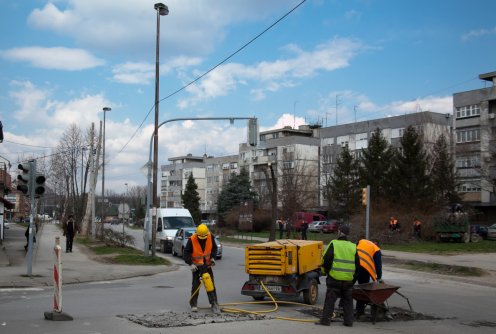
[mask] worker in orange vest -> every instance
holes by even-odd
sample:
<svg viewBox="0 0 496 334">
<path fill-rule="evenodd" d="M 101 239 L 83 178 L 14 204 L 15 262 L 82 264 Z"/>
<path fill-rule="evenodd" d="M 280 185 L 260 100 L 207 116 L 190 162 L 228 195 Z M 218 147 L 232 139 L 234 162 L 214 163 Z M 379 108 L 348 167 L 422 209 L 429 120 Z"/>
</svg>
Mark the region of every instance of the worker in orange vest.
<svg viewBox="0 0 496 334">
<path fill-rule="evenodd" d="M 204 224 L 200 224 L 197 228 L 196 233 L 189 238 L 184 251 L 184 260 L 190 267 L 192 274 L 192 285 L 190 302 L 191 312 L 198 312 L 197 304 L 200 284 L 200 274 L 204 274 L 201 272 L 206 270 L 209 275 L 209 279 L 211 279 L 213 290 L 206 293 L 207 294 L 213 313 L 221 313 L 217 300 L 217 296 L 214 283 L 214 277 L 212 268 L 215 264 L 215 260 L 217 253 L 217 246 L 213 235 L 209 232 L 208 227 Z"/>
<path fill-rule="evenodd" d="M 360 285 L 371 281 L 369 280 L 382 282 L 382 257 L 381 250 L 376 243 L 366 239 L 360 239 L 357 244 L 357 253 L 359 257 L 360 265 L 358 269 L 357 281 Z M 366 304 L 361 301 L 357 301 L 356 306 L 356 318 L 358 319 L 365 314 L 364 313 Z"/>
<path fill-rule="evenodd" d="M 397 231 L 399 232 L 400 227 L 397 219 L 393 216 L 391 216 L 389 222 L 389 227 L 390 231 Z"/>
<path fill-rule="evenodd" d="M 421 238 L 421 229 L 422 225 L 421 221 L 417 218 L 415 216 L 413 224 L 414 235 L 419 239 Z"/>
</svg>

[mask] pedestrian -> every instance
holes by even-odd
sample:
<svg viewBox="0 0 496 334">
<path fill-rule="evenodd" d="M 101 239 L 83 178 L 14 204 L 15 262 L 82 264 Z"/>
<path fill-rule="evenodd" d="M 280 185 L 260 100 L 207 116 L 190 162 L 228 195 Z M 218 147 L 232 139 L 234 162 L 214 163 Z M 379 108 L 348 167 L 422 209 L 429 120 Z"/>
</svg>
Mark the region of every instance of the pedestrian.
<svg viewBox="0 0 496 334">
<path fill-rule="evenodd" d="M 29 236 L 30 224 L 28 224 L 25 233 L 26 241 L 26 245 L 24 247 L 26 251 L 28 250 L 29 242 Z M 33 228 L 33 245 L 36 241 L 36 236 Z"/>
<path fill-rule="evenodd" d="M 211 305 L 212 311 L 215 313 L 220 313 L 214 282 L 214 276 L 212 268 L 215 264 L 215 260 L 217 252 L 217 247 L 213 235 L 209 232 L 208 227 L 204 224 L 200 224 L 197 228 L 196 232 L 189 238 L 183 253 L 185 262 L 189 265 L 192 273 L 192 283 L 190 303 L 191 311 L 196 312 L 198 311 L 197 304 L 201 282 L 200 279 L 202 274 L 206 272 L 209 274 L 213 284 L 213 291 L 207 292 L 208 299 Z"/>
<path fill-rule="evenodd" d="M 72 254 L 73 240 L 75 235 L 78 231 L 78 227 L 76 225 L 73 215 L 69 215 L 67 220 L 64 222 L 63 227 L 64 232 L 63 234 L 66 238 L 66 253 L 67 253 L 71 252 Z"/>
<path fill-rule="evenodd" d="M 308 226 L 308 222 L 304 221 L 303 220 L 301 227 L 301 239 L 303 240 L 307 240 L 307 234 Z"/>
<path fill-rule="evenodd" d="M 322 270 L 327 275 L 326 282 L 327 290 L 321 318 L 316 324 L 326 326 L 330 326 L 332 313 L 333 315 L 336 300 L 341 297 L 343 308 L 344 318 L 343 325 L 353 327 L 353 300 L 352 295 L 353 285 L 356 280 L 357 272 L 359 265 L 359 258 L 357 252 L 356 245 L 348 240 L 347 237 L 350 233 L 350 229 L 348 225 L 341 225 L 338 230 L 338 238 L 331 241 L 325 250 L 322 257 Z"/>
<path fill-rule="evenodd" d="M 420 220 L 416 217 L 414 217 L 413 227 L 414 235 L 416 238 L 421 239 L 421 230 L 422 224 Z"/>
<path fill-rule="evenodd" d="M 357 252 L 360 262 L 358 269 L 357 280 L 359 284 L 369 283 L 371 281 L 369 280 L 382 282 L 382 257 L 381 250 L 376 243 L 366 239 L 360 239 L 357 244 Z M 360 320 L 360 318 L 364 316 L 366 303 L 357 299 L 356 306 L 356 319 Z"/>
<path fill-rule="evenodd" d="M 279 232 L 279 239 L 282 239 L 283 238 L 284 224 L 284 220 L 277 220 Z"/>
</svg>

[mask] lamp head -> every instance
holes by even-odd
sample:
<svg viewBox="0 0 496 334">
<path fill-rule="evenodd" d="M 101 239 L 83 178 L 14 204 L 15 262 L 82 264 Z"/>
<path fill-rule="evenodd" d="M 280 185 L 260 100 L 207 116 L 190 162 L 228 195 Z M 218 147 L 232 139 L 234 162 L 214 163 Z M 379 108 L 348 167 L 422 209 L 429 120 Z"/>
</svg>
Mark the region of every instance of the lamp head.
<svg viewBox="0 0 496 334">
<path fill-rule="evenodd" d="M 168 15 L 169 13 L 168 7 L 162 3 L 157 3 L 154 5 L 154 9 L 158 11 L 159 15 L 164 16 Z"/>
<path fill-rule="evenodd" d="M 105 111 L 111 111 L 111 108 L 109 107 L 104 107 L 103 110 L 103 111 L 107 112 Z"/>
</svg>

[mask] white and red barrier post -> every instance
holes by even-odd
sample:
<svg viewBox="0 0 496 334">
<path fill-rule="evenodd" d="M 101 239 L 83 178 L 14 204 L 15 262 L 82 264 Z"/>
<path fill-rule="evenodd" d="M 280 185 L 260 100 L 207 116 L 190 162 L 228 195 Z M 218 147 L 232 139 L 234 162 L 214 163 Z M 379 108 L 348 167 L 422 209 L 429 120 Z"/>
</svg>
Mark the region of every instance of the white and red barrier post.
<svg viewBox="0 0 496 334">
<path fill-rule="evenodd" d="M 56 237 L 55 241 L 54 254 L 53 277 L 54 288 L 53 303 L 53 312 L 45 312 L 45 319 L 50 320 L 59 321 L 70 320 L 74 320 L 71 316 L 62 312 L 62 253 L 60 243 L 60 237 Z"/>
</svg>

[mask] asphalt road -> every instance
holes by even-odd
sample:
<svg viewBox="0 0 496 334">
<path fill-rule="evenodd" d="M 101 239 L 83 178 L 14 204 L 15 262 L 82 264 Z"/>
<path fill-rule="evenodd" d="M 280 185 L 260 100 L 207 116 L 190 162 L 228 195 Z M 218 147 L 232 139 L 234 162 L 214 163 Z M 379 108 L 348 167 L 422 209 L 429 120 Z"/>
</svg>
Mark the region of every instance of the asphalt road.
<svg viewBox="0 0 496 334">
<path fill-rule="evenodd" d="M 179 264 L 179 270 L 151 276 L 114 281 L 67 285 L 63 291 L 63 311 L 74 317 L 74 321 L 60 322 L 44 320 L 43 313 L 52 309 L 51 301 L 53 293 L 51 288 L 20 289 L 4 289 L 0 291 L 0 333 L 173 333 L 226 333 L 292 333 L 303 331 L 314 333 L 328 333 L 331 329 L 313 325 L 313 323 L 277 320 L 240 321 L 223 323 L 227 316 L 213 316 L 208 308 L 208 302 L 204 291 L 200 291 L 199 307 L 204 307 L 196 318 L 190 315 L 188 302 L 190 291 L 191 273 L 181 260 L 168 254 L 164 256 Z M 394 333 L 494 333 L 496 326 L 494 311 L 496 307 L 496 289 L 477 285 L 446 280 L 444 277 L 386 267 L 384 271 L 384 278 L 388 283 L 400 286 L 400 292 L 409 298 L 414 311 L 436 319 L 428 320 L 378 322 L 374 325 L 369 322 L 355 322 L 354 328 L 346 328 L 337 323 L 332 324 L 334 333 L 382 333 L 386 331 Z M 247 276 L 244 271 L 244 248 L 225 246 L 223 259 L 219 261 L 214 269 L 220 303 L 251 302 L 251 298 L 240 295 L 240 289 Z M 281 305 L 278 311 L 268 315 L 304 319 L 314 322 L 317 318 L 307 313 L 305 307 L 293 305 Z M 119 315 L 130 315 L 149 319 L 152 323 L 164 321 L 176 325 L 170 328 L 149 328 L 127 320 Z M 393 295 L 388 301 L 389 308 L 409 309 L 406 301 L 398 295 Z M 273 307 L 265 305 L 238 305 L 243 308 L 255 310 L 265 310 Z M 324 298 L 324 289 L 320 288 L 318 305 L 322 305 Z M 205 321 L 215 322 L 203 325 L 191 326 Z M 141 231 L 129 230 L 141 237 Z"/>
</svg>

